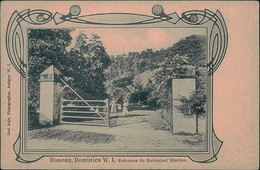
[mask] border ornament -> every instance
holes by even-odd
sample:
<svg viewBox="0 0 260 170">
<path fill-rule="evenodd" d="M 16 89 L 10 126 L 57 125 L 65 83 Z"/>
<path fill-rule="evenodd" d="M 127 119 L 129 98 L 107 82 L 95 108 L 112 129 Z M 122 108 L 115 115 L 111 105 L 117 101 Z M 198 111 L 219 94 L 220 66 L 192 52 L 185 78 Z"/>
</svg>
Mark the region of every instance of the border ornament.
<svg viewBox="0 0 260 170">
<path fill-rule="evenodd" d="M 27 66 L 28 68 L 26 49 L 25 45 L 27 41 L 25 33 L 26 29 L 24 24 L 31 26 L 38 26 L 53 22 L 57 27 L 63 23 L 68 22 L 82 25 L 117 26 L 130 26 L 156 24 L 166 23 L 171 25 L 173 28 L 178 26 L 199 27 L 207 27 L 209 32 L 208 37 L 208 53 L 209 57 L 207 66 L 208 75 L 212 84 L 213 77 L 213 73 L 218 69 L 224 58 L 227 49 L 228 39 L 228 34 L 226 25 L 222 15 L 218 9 L 215 13 L 207 9 L 203 10 L 192 10 L 184 12 L 179 17 L 176 12 L 169 14 L 165 14 L 162 5 L 154 5 L 152 8 L 152 15 L 148 15 L 132 13 L 100 13 L 80 16 L 81 10 L 80 6 L 76 5 L 71 6 L 68 14 L 62 14 L 58 12 L 54 14 L 50 11 L 39 9 L 33 10 L 29 9 L 19 12 L 15 10 L 9 20 L 6 33 L 6 48 L 9 59 L 13 66 L 21 76 L 21 119 L 20 132 L 16 141 L 14 144 L 14 150 L 17 156 L 16 160 L 20 162 L 27 163 L 35 162 L 45 156 L 62 156 L 58 154 L 31 154 L 23 152 L 23 132 L 22 117 L 26 112 L 24 99 L 26 98 L 27 94 L 25 94 L 26 88 L 25 83 L 26 85 Z M 209 148 L 208 152 L 199 154 L 191 153 L 168 153 L 161 156 L 176 156 L 180 157 L 188 156 L 193 161 L 203 163 L 209 163 L 217 160 L 217 155 L 221 147 L 223 142 L 216 137 L 213 127 L 213 122 L 209 126 L 210 131 L 209 140 Z M 155 154 L 144 154 L 144 156 L 158 156 Z M 124 18 L 124 20 L 112 20 L 112 18 L 120 18 Z M 213 110 L 211 110 L 211 119 L 213 120 L 212 115 Z M 75 154 L 68 154 L 68 156 L 75 156 Z M 101 154 L 93 156 L 105 155 L 101 153 Z M 141 156 L 140 155 L 129 155 L 132 156 Z M 212 99 L 209 100 L 212 104 Z"/>
</svg>

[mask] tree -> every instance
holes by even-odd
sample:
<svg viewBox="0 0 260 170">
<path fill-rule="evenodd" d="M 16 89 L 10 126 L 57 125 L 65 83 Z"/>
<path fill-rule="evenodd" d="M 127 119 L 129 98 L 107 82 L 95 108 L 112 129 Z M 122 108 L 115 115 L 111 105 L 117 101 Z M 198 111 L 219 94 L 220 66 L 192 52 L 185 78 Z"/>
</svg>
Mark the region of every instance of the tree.
<svg viewBox="0 0 260 170">
<path fill-rule="evenodd" d="M 154 69 L 154 73 L 152 77 L 153 81 L 152 80 L 153 86 L 153 90 L 150 95 L 149 100 L 155 99 L 159 99 L 157 101 L 158 105 L 160 105 L 166 108 L 170 108 L 170 104 L 169 93 L 171 93 L 171 88 L 172 90 L 171 84 L 172 78 L 177 78 L 181 76 L 187 72 L 188 71 L 186 67 L 189 63 L 187 60 L 187 56 L 182 56 L 177 54 L 173 57 L 168 58 L 168 57 L 161 63 L 159 64 L 159 68 L 155 70 Z"/>
<path fill-rule="evenodd" d="M 147 49 L 140 52 L 129 52 L 128 54 L 118 55 L 114 58 L 111 64 L 109 76 L 108 74 L 106 79 L 110 80 L 116 78 L 122 74 L 129 72 L 133 72 L 135 76 L 148 70 L 152 71 L 158 69 L 160 64 L 167 60 L 177 55 L 188 57 L 186 60 L 192 65 L 198 67 L 206 67 L 206 37 L 202 35 L 192 35 L 182 39 L 168 48 L 155 51 L 151 49 Z"/>
<path fill-rule="evenodd" d="M 194 66 L 205 67 L 206 65 L 207 58 L 205 57 L 207 56 L 206 49 L 207 41 L 205 36 L 203 35 L 192 35 L 182 39 L 172 46 L 168 48 L 167 47 L 167 51 L 173 55 L 173 56 L 177 54 L 182 55 L 186 55 L 188 58 L 189 63 L 193 65 Z"/>
<path fill-rule="evenodd" d="M 191 93 L 190 97 L 187 98 L 187 97 L 182 96 L 178 99 L 181 103 L 181 105 L 175 106 L 178 110 L 179 111 L 184 114 L 185 117 L 191 117 L 195 116 L 196 120 L 196 134 L 198 134 L 198 119 L 199 117 L 203 117 L 204 118 L 206 114 L 206 95 L 204 90 L 196 90 Z"/>
<path fill-rule="evenodd" d="M 39 109 L 39 98 L 40 86 L 38 81 L 42 72 L 47 68 L 52 65 L 58 68 L 60 66 L 64 56 L 66 53 L 66 49 L 70 44 L 72 39 L 70 35 L 71 29 L 28 29 L 28 68 L 29 66 L 28 73 L 28 97 L 29 119 L 29 125 L 37 124 L 38 120 L 37 119 L 37 109 Z"/>
<path fill-rule="evenodd" d="M 133 78 L 135 78 L 131 75 L 125 75 L 127 76 L 122 76 L 120 77 L 106 82 L 106 86 L 107 92 L 111 98 L 117 99 L 117 102 L 123 104 L 123 101 L 124 99 L 129 97 L 130 94 L 129 85 L 130 87 L 133 82 Z"/>
<path fill-rule="evenodd" d="M 38 81 L 42 72 L 50 66 L 53 65 L 67 78 L 68 82 L 76 92 L 86 99 L 103 99 L 107 97 L 106 91 L 104 83 L 106 79 L 105 78 L 104 70 L 109 66 L 110 62 L 109 56 L 108 56 L 99 36 L 94 33 L 89 38 L 85 33 L 81 33 L 77 36 L 75 46 L 68 51 L 67 51 L 72 39 L 70 33 L 74 30 L 68 29 L 32 29 L 28 31 L 29 48 L 28 55 L 29 70 L 28 75 L 28 93 L 29 115 L 30 123 L 34 124 L 38 122 L 36 113 L 39 108 L 39 96 L 40 86 Z M 76 98 L 72 95 L 71 91 L 67 91 L 65 97 Z"/>
<path fill-rule="evenodd" d="M 118 55 L 112 60 L 112 64 L 106 72 L 106 76 L 109 81 L 116 80 L 123 75 L 132 74 L 133 78 L 142 73 L 149 70 L 154 72 L 149 85 L 149 97 L 147 100 L 150 107 L 157 107 L 161 106 L 165 107 L 169 107 L 170 104 L 169 93 L 171 93 L 171 82 L 173 77 L 180 77 L 187 73 L 187 65 L 195 66 L 196 70 L 197 82 L 201 82 L 196 84 L 197 85 L 205 87 L 205 71 L 199 71 L 201 70 L 205 70 L 206 64 L 206 37 L 201 35 L 192 35 L 182 39 L 168 48 L 155 51 L 151 49 L 147 49 L 140 52 L 130 52 L 126 55 Z M 133 98 L 137 98 L 141 94 L 136 93 Z"/>
<path fill-rule="evenodd" d="M 77 92 L 81 94 L 83 98 L 90 99 L 104 99 L 108 97 L 106 91 L 104 83 L 106 79 L 104 71 L 109 66 L 110 62 L 109 56 L 108 56 L 99 36 L 92 32 L 90 39 L 84 32 L 79 32 L 78 37 L 77 35 L 76 40 L 75 47 L 71 49 L 68 53 L 66 58 L 68 59 L 67 65 L 62 69 L 66 76 L 71 77 L 70 84 Z M 72 70 L 68 70 L 67 67 L 74 69 Z"/>
<path fill-rule="evenodd" d="M 143 104 L 147 104 L 147 100 L 150 92 L 148 88 L 144 87 L 144 86 L 141 81 L 141 80 L 137 78 L 133 82 L 129 87 L 130 93 L 130 102 L 133 103 Z"/>
<path fill-rule="evenodd" d="M 196 90 L 192 92 L 190 96 L 189 97 L 181 96 L 178 100 L 182 103 L 179 105 L 175 106 L 177 110 L 184 114 L 185 117 L 191 117 L 195 116 L 196 122 L 196 134 L 198 134 L 198 118 L 204 118 L 206 114 L 206 68 L 204 67 L 196 67 L 195 71 L 196 79 Z"/>
</svg>

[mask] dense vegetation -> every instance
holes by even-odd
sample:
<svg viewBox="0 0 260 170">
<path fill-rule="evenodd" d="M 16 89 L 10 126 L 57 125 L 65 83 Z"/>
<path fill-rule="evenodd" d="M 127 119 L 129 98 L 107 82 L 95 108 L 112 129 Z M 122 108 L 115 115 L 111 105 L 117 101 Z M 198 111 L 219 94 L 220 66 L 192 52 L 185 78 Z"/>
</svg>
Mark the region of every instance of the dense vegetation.
<svg viewBox="0 0 260 170">
<path fill-rule="evenodd" d="M 126 98 L 133 103 L 141 102 L 141 103 L 150 105 L 152 107 L 169 106 L 169 94 L 171 91 L 171 79 L 174 77 L 180 76 L 184 74 L 188 71 L 187 66 L 195 66 L 197 78 L 201 81 L 197 81 L 197 86 L 204 89 L 205 81 L 206 53 L 206 41 L 205 36 L 192 35 L 185 38 L 168 48 L 155 51 L 150 48 L 140 52 L 130 52 L 127 54 L 111 56 L 111 63 L 112 63 L 106 71 L 107 80 L 106 85 L 108 94 L 120 102 Z M 145 80 L 147 82 L 141 82 Z"/>
<path fill-rule="evenodd" d="M 130 53 L 114 56 L 108 56 L 99 36 L 93 33 L 89 36 L 82 32 L 77 35 L 75 45 L 71 47 L 72 38 L 70 34 L 73 30 L 67 29 L 30 29 L 28 32 L 28 61 L 29 65 L 28 82 L 28 93 L 29 121 L 32 127 L 38 122 L 37 113 L 39 109 L 39 82 L 40 74 L 49 66 L 54 65 L 64 76 L 70 85 L 85 99 L 102 99 L 109 98 L 117 100 L 118 103 L 122 103 L 125 99 L 134 104 L 139 104 L 148 105 L 152 108 L 169 107 L 169 95 L 171 91 L 171 79 L 185 74 L 189 71 L 188 67 L 193 66 L 196 71 L 197 80 L 195 96 L 191 96 L 193 98 L 181 98 L 183 106 L 178 109 L 184 110 L 192 107 L 193 110 L 203 115 L 205 103 L 201 100 L 205 99 L 206 48 L 206 41 L 205 36 L 192 35 L 183 39 L 166 49 L 156 50 L 149 49 L 139 52 L 128 52 Z M 195 105 L 192 101 L 196 97 L 196 101 L 201 104 L 201 109 L 193 109 Z M 76 98 L 69 90 L 66 94 L 66 98 Z"/>
<path fill-rule="evenodd" d="M 30 125 L 32 126 L 38 123 L 37 110 L 39 110 L 39 97 L 40 85 L 38 81 L 42 72 L 50 66 L 53 65 L 62 73 L 68 82 L 83 98 L 92 99 L 104 99 L 108 97 L 104 86 L 105 76 L 104 71 L 110 63 L 110 60 L 101 41 L 99 36 L 94 33 L 89 37 L 82 32 L 77 36 L 75 46 L 68 50 L 68 48 L 71 44 L 72 38 L 70 32 L 74 30 L 64 29 L 32 29 L 28 31 L 28 61 L 29 65 L 28 82 L 28 96 L 29 118 Z M 71 91 L 67 91 L 66 97 L 75 98 Z"/>
</svg>

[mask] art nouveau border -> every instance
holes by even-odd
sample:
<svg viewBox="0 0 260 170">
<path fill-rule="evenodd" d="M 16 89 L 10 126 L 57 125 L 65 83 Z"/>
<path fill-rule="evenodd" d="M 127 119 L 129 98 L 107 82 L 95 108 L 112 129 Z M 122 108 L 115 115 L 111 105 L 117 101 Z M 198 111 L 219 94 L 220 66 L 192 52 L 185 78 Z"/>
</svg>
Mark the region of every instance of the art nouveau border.
<svg viewBox="0 0 260 170">
<path fill-rule="evenodd" d="M 58 12 L 54 13 L 54 14 L 47 10 L 37 9 L 33 10 L 27 9 L 21 12 L 15 11 L 13 13 L 9 20 L 6 33 L 6 49 L 11 63 L 21 76 L 21 96 L 20 94 L 21 111 L 20 118 L 21 116 L 20 132 L 16 141 L 14 144 L 14 150 L 17 156 L 17 161 L 27 163 L 36 161 L 45 156 L 127 156 L 131 157 L 134 156 L 171 157 L 175 156 L 182 157 L 190 157 L 191 160 L 203 163 L 215 161 L 217 159 L 217 155 L 223 143 L 216 137 L 213 126 L 213 87 L 213 73 L 217 70 L 225 56 L 228 40 L 228 36 L 226 25 L 222 15 L 219 11 L 213 12 L 206 9 L 204 11 L 198 10 L 184 11 L 180 17 L 177 13 L 165 14 L 162 6 L 156 4 L 152 9 L 153 16 L 133 13 L 100 13 L 80 16 L 81 8 L 76 5 L 72 5 L 68 14 L 62 14 Z M 209 115 L 208 120 L 208 129 L 209 133 L 208 140 L 209 144 L 207 152 L 182 152 L 178 151 L 174 152 L 106 152 L 68 153 L 62 153 L 58 152 L 52 153 L 26 153 L 23 142 L 24 136 L 24 131 L 26 121 L 25 116 L 27 112 L 26 104 L 27 102 L 26 83 L 28 65 L 27 64 L 27 49 L 26 45 L 27 40 L 26 29 L 29 27 L 35 27 L 44 26 L 48 23 L 52 23 L 54 28 L 60 28 L 65 23 L 75 24 L 82 27 L 83 26 L 118 27 L 142 27 L 157 26 L 177 28 L 187 27 L 194 28 L 202 27 L 208 29 L 208 61 L 207 65 L 208 77 L 207 76 L 208 81 L 207 86 L 209 87 L 207 93 L 208 103 L 208 107 L 207 111 Z"/>
</svg>

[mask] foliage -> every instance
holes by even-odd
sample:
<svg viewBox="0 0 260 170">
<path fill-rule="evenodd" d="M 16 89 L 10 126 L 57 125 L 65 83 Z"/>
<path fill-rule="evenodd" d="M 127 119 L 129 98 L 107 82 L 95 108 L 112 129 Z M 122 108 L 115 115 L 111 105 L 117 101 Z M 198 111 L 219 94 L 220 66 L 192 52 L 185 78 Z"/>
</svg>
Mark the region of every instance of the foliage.
<svg viewBox="0 0 260 170">
<path fill-rule="evenodd" d="M 206 96 L 205 91 L 197 90 L 191 93 L 190 97 L 180 96 L 180 98 L 178 99 L 181 103 L 181 105 L 175 106 L 178 110 L 179 111 L 184 114 L 184 116 L 188 117 L 192 117 L 195 115 L 199 117 L 205 117 L 206 109 Z"/>
<path fill-rule="evenodd" d="M 206 41 L 206 37 L 201 35 L 192 35 L 182 39 L 171 47 L 170 46 L 167 50 L 171 51 L 173 55 L 179 54 L 180 55 L 186 55 L 188 58 L 188 62 L 192 64 L 194 66 L 201 67 L 205 67 L 206 65 L 207 58 L 206 57 L 206 46 L 207 48 Z"/>
<path fill-rule="evenodd" d="M 119 78 L 109 81 L 106 82 L 106 88 L 107 92 L 111 98 L 117 101 L 117 102 L 122 104 L 124 99 L 127 98 L 129 98 L 129 93 L 130 91 L 128 87 L 133 83 L 133 76 L 129 75 L 124 77 Z"/>
<path fill-rule="evenodd" d="M 29 115 L 29 119 L 31 119 L 32 123 L 37 122 L 37 117 L 36 112 L 39 107 L 39 97 L 40 87 L 38 81 L 42 72 L 47 68 L 52 65 L 60 65 L 60 62 L 63 58 L 66 53 L 66 47 L 69 46 L 72 39 L 70 35 L 71 30 L 67 29 L 28 29 L 28 63 L 29 67 L 28 74 L 28 99 Z"/>
<path fill-rule="evenodd" d="M 80 93 L 83 98 L 88 99 L 103 99 L 107 98 L 106 90 L 104 85 L 105 77 L 104 70 L 109 66 L 110 62 L 109 56 L 106 52 L 104 47 L 98 35 L 93 33 L 90 38 L 82 32 L 80 32 L 76 39 L 75 47 L 73 48 L 67 53 L 66 58 L 67 61 L 63 61 L 66 63 L 61 69 L 65 76 L 70 77 L 69 84 L 79 93 Z M 68 93 L 67 97 L 72 97 L 71 93 Z"/>
<path fill-rule="evenodd" d="M 147 104 L 147 100 L 149 96 L 150 92 L 150 89 L 143 86 L 143 85 L 139 79 L 135 79 L 133 82 L 133 84 L 129 87 L 130 91 L 130 101 L 131 103 L 140 104 Z"/>
<path fill-rule="evenodd" d="M 176 56 L 169 58 L 165 58 L 165 61 L 159 64 L 160 68 L 156 69 L 154 75 L 152 76 L 153 80 L 152 82 L 154 85 L 153 91 L 151 92 L 150 97 L 151 99 L 158 98 L 157 103 L 162 106 L 169 108 L 170 106 L 170 102 L 171 88 L 172 90 L 171 84 L 172 78 L 177 78 L 187 73 L 188 69 L 187 70 L 187 66 L 189 63 L 186 56 L 184 56 L 176 55 Z"/>
<path fill-rule="evenodd" d="M 197 69 L 205 70 L 206 64 L 206 40 L 205 36 L 197 35 L 192 35 L 185 38 L 168 48 L 154 51 L 151 49 L 147 49 L 140 52 L 130 52 L 127 54 L 112 56 L 111 63 L 109 67 L 106 71 L 106 76 L 108 81 L 106 86 L 109 95 L 111 96 L 112 92 L 122 88 L 115 85 L 111 87 L 111 81 L 116 81 L 126 75 L 131 75 L 131 78 L 136 76 L 146 71 L 152 71 L 153 75 L 149 83 L 144 88 L 149 88 L 150 89 L 147 101 L 150 107 L 169 106 L 169 94 L 171 91 L 171 79 L 174 77 L 179 77 L 188 72 L 187 65 L 191 65 Z M 198 86 L 205 86 L 205 77 L 202 73 L 196 71 L 196 75 L 199 80 Z M 135 91 L 130 91 L 124 90 L 125 93 L 130 93 L 131 96 L 132 92 L 135 99 L 142 95 Z"/>
<path fill-rule="evenodd" d="M 174 44 L 166 49 L 157 50 L 155 51 L 151 49 L 147 49 L 140 52 L 130 52 L 126 54 L 111 56 L 111 65 L 108 69 L 106 74 L 108 81 L 118 77 L 122 75 L 131 73 L 135 76 L 144 72 L 148 70 L 154 70 L 159 68 L 159 64 L 163 62 L 168 58 L 172 58 L 177 55 L 183 56 L 187 56 L 187 61 L 192 65 L 198 67 L 206 67 L 206 40 L 205 36 L 201 35 L 192 35 L 182 39 L 178 42 Z"/>
<path fill-rule="evenodd" d="M 28 93 L 29 115 L 35 114 L 39 108 L 39 96 L 40 86 L 38 81 L 42 72 L 50 66 L 53 65 L 66 77 L 69 83 L 83 98 L 90 99 L 103 99 L 107 97 L 106 91 L 104 86 L 105 78 L 104 70 L 109 66 L 110 60 L 102 43 L 100 38 L 97 34 L 93 33 L 90 38 L 82 32 L 77 36 L 75 46 L 68 51 L 68 47 L 71 45 L 72 38 L 70 34 L 73 30 L 69 29 L 30 29 L 28 32 L 28 41 L 29 45 L 28 58 L 29 71 L 28 76 Z M 67 96 L 74 97 L 71 92 L 67 92 Z M 37 122 L 37 118 L 33 118 L 32 122 Z"/>
<path fill-rule="evenodd" d="M 198 123 L 198 118 L 205 118 L 206 114 L 206 101 L 205 84 L 205 78 L 204 81 L 199 80 L 199 77 L 197 80 L 196 89 L 197 90 L 193 91 L 189 97 L 181 96 L 177 99 L 175 99 L 181 102 L 180 106 L 179 104 L 174 107 L 186 117 L 194 117 L 195 115 L 196 125 L 196 134 L 200 133 L 199 132 Z"/>
</svg>

